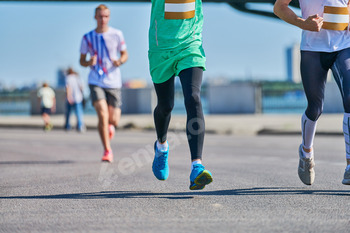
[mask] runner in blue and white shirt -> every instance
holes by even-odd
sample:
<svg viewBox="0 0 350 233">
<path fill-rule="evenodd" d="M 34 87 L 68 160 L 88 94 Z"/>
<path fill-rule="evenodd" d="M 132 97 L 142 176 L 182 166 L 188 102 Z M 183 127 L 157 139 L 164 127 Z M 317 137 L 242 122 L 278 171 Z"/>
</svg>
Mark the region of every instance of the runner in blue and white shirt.
<svg viewBox="0 0 350 233">
<path fill-rule="evenodd" d="M 110 141 L 114 135 L 115 129 L 119 122 L 121 114 L 121 88 L 122 84 L 120 70 L 120 66 L 127 61 L 128 55 L 123 35 L 121 31 L 108 26 L 110 15 L 110 11 L 107 6 L 100 4 L 95 10 L 95 18 L 97 22 L 97 27 L 83 36 L 80 51 L 80 64 L 85 67 L 90 67 L 90 71 L 88 80 L 92 102 L 98 116 L 98 129 L 104 149 L 102 161 L 113 162 L 113 156 L 111 148 Z M 89 54 L 90 59 L 87 61 L 87 54 Z"/>
</svg>

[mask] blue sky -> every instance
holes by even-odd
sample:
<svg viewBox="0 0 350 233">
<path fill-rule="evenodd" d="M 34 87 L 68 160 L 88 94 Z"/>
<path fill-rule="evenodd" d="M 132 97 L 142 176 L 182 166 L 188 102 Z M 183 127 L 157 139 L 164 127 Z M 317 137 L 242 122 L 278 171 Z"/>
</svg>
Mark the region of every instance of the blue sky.
<svg viewBox="0 0 350 233">
<path fill-rule="evenodd" d="M 47 81 L 52 85 L 56 85 L 57 69 L 72 66 L 77 70 L 83 80 L 87 83 L 88 68 L 84 68 L 79 65 L 79 51 L 81 39 L 83 34 L 95 28 L 96 23 L 93 17 L 94 8 L 99 4 L 95 2 L 83 3 L 68 3 L 58 2 L 54 3 L 24 2 L 0 2 L 0 83 L 7 86 L 29 85 L 35 82 Z M 204 17 L 203 44 L 207 58 L 207 70 L 204 74 L 205 79 L 214 79 L 220 77 L 243 79 L 255 79 L 282 80 L 286 78 L 286 67 L 285 48 L 300 41 L 301 30 L 279 20 L 240 12 L 223 3 L 218 4 L 210 3 L 204 3 Z M 148 46 L 148 31 L 151 3 L 119 3 L 105 2 L 111 10 L 110 25 L 123 31 L 128 48 L 129 60 L 122 68 L 123 80 L 140 79 L 150 82 L 147 54 Z"/>
</svg>

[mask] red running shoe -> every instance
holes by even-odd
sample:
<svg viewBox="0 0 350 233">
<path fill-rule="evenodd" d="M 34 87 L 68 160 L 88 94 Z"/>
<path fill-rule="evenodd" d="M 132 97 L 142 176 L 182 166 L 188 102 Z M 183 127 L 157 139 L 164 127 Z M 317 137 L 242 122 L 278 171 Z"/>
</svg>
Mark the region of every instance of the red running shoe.
<svg viewBox="0 0 350 233">
<path fill-rule="evenodd" d="M 103 158 L 102 156 L 102 161 L 105 162 L 107 162 L 112 163 L 113 161 L 113 154 L 111 150 L 110 151 L 106 150 L 104 153 Z"/>
</svg>

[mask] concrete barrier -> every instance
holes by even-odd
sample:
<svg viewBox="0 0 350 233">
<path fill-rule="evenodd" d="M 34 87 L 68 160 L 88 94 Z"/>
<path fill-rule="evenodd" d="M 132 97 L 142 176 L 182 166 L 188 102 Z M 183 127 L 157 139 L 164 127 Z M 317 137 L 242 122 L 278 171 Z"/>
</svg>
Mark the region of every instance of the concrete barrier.
<svg viewBox="0 0 350 233">
<path fill-rule="evenodd" d="M 207 98 L 208 114 L 253 114 L 262 112 L 262 96 L 261 85 L 254 83 L 243 82 L 241 83 L 235 83 L 227 85 L 209 85 L 207 88 Z M 122 110 L 123 114 L 151 114 L 156 104 L 156 95 L 152 87 L 151 87 L 133 89 L 129 88 L 122 88 L 122 102 L 123 100 Z M 337 84 L 334 82 L 327 82 L 325 92 L 324 113 L 343 113 L 343 105 L 341 96 Z M 61 114 L 65 113 L 65 89 L 56 89 L 56 114 Z M 40 114 L 40 104 L 37 95 L 37 90 L 30 92 L 30 101 L 31 105 L 30 110 L 31 115 L 36 115 Z"/>
<path fill-rule="evenodd" d="M 122 113 L 125 114 L 147 114 L 152 113 L 153 110 L 156 104 L 156 96 L 154 91 L 152 87 L 148 87 L 144 88 L 138 88 L 134 89 L 128 88 L 122 88 Z"/>
<path fill-rule="evenodd" d="M 225 85 L 209 85 L 207 93 L 208 103 L 208 112 L 211 114 L 247 114 L 262 113 L 262 93 L 260 85 L 253 83 L 241 82 L 243 83 L 236 83 Z"/>
<path fill-rule="evenodd" d="M 327 82 L 325 90 L 325 94 L 324 107 L 323 112 L 326 113 L 342 113 L 344 112 L 343 103 L 339 88 L 338 87 L 336 83 L 337 82 L 332 81 L 331 82 Z"/>
</svg>

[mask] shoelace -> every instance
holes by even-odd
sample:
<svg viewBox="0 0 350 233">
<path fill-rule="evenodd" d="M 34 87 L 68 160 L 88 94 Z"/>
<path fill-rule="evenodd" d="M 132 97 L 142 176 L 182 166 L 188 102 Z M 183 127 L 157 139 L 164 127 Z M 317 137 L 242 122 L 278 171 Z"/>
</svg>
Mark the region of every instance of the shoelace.
<svg viewBox="0 0 350 233">
<path fill-rule="evenodd" d="M 314 166 L 313 159 L 311 158 L 306 158 L 304 159 L 306 166 L 307 169 L 312 169 Z"/>
<path fill-rule="evenodd" d="M 158 154 L 155 165 L 157 169 L 161 169 L 165 168 L 165 166 L 167 158 L 162 152 L 158 152 Z"/>
</svg>

